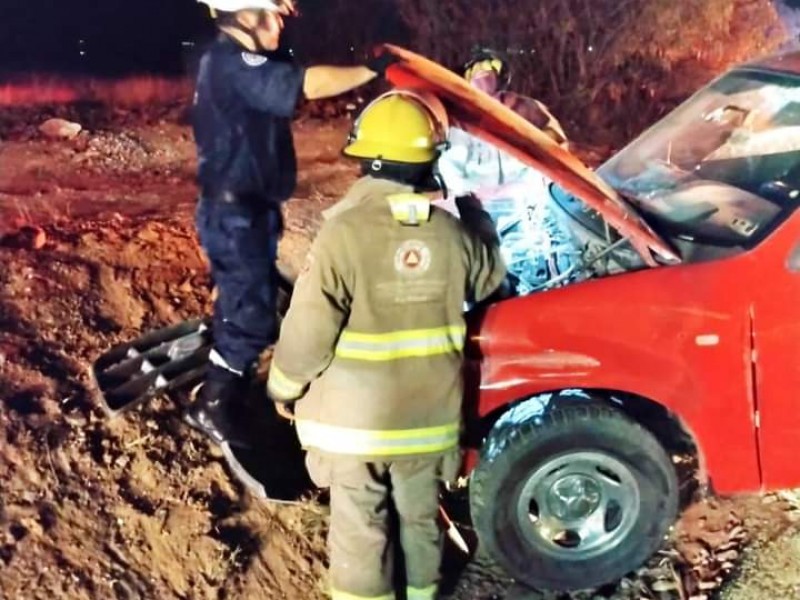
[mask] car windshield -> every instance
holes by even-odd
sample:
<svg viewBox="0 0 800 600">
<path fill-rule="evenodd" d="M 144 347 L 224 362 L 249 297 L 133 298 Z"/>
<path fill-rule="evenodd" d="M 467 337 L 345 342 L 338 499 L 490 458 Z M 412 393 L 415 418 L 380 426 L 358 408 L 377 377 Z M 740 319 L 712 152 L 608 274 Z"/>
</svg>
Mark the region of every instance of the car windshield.
<svg viewBox="0 0 800 600">
<path fill-rule="evenodd" d="M 750 246 L 760 240 L 794 208 L 800 196 L 800 78 L 780 74 L 741 70 L 724 76 L 699 92 L 602 166 L 597 172 L 643 213 L 654 226 L 665 233 L 709 244 Z"/>
</svg>

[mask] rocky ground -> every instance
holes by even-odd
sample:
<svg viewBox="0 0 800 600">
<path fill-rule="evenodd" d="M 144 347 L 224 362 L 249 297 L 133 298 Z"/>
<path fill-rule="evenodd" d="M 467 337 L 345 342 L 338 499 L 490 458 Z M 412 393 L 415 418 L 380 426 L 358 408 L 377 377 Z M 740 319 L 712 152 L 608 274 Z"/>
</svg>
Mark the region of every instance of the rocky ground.
<svg viewBox="0 0 800 600">
<path fill-rule="evenodd" d="M 209 278 L 192 226 L 195 163 L 190 132 L 176 107 L 144 116 L 90 109 L 63 115 L 82 119 L 85 129 L 70 140 L 46 139 L 36 127 L 48 114 L 0 114 L 0 321 L 0 597 L 11 600 L 104 598 L 135 599 L 179 599 L 324 598 L 326 559 L 324 543 L 327 513 L 324 497 L 311 490 L 305 502 L 290 506 L 266 504 L 248 495 L 230 475 L 221 454 L 180 424 L 180 398 L 159 398 L 128 414 L 109 420 L 101 410 L 90 368 L 100 352 L 145 330 L 210 312 Z M 623 598 L 698 599 L 714 594 L 724 584 L 727 600 L 799 597 L 800 542 L 795 532 L 799 502 L 790 494 L 697 502 L 688 508 L 663 551 L 638 573 L 603 589 L 571 595 L 573 599 Z M 281 262 L 290 273 L 297 268 L 318 225 L 320 211 L 344 191 L 355 175 L 352 166 L 340 160 L 339 150 L 349 124 L 345 117 L 323 121 L 307 118 L 295 125 L 301 175 L 295 198 L 286 207 L 287 232 L 281 245 Z M 448 597 L 459 600 L 522 597 L 498 569 L 482 558 L 468 560 L 449 547 L 445 586 Z M 607 150 L 589 149 L 589 158 L 599 159 Z M 461 523 L 465 535 L 472 540 L 468 522 Z"/>
</svg>

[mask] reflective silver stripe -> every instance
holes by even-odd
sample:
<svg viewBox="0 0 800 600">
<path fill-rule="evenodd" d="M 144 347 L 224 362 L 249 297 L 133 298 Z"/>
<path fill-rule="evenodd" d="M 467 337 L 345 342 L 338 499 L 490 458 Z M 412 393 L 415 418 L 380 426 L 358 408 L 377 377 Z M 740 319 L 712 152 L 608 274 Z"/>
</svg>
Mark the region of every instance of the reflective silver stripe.
<svg viewBox="0 0 800 600">
<path fill-rule="evenodd" d="M 464 346 L 466 331 L 464 324 L 427 329 L 395 331 L 377 334 L 362 333 L 345 330 L 341 335 L 335 352 L 337 357 L 371 361 L 387 361 L 415 357 L 423 357 L 460 352 Z"/>
<path fill-rule="evenodd" d="M 237 370 L 231 367 L 227 361 L 224 358 L 216 349 L 212 349 L 209 355 L 209 361 L 213 364 L 240 376 L 244 375 L 243 371 Z"/>
<path fill-rule="evenodd" d="M 432 427 L 401 430 L 367 430 L 336 426 L 307 420 L 297 419 L 296 424 L 298 435 L 303 446 L 312 447 L 332 453 L 354 455 L 383 456 L 398 456 L 414 454 L 426 454 L 440 452 L 454 448 L 458 445 L 459 431 L 459 423 Z"/>
</svg>

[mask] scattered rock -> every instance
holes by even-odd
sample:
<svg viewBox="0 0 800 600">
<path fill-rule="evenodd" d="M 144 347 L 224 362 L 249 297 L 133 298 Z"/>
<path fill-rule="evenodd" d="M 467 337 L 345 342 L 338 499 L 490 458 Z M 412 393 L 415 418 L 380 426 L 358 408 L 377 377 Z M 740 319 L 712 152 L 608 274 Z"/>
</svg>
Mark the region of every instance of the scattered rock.
<svg viewBox="0 0 800 600">
<path fill-rule="evenodd" d="M 90 137 L 86 131 L 82 131 L 76 136 L 71 140 L 71 146 L 76 152 L 81 153 L 87 151 L 89 147 L 90 143 Z"/>
<path fill-rule="evenodd" d="M 81 132 L 82 128 L 80 124 L 62 119 L 54 118 L 46 121 L 40 125 L 39 130 L 44 136 L 53 139 L 71 139 L 75 137 Z"/>
<path fill-rule="evenodd" d="M 152 169 L 152 158 L 165 150 L 154 149 L 134 133 L 126 132 L 100 132 L 93 135 L 86 143 L 78 158 L 80 163 L 110 171 L 121 172 L 141 172 Z"/>
<path fill-rule="evenodd" d="M 30 227 L 29 238 L 30 248 L 38 250 L 44 247 L 47 241 L 47 237 L 44 230 L 38 227 Z"/>
<path fill-rule="evenodd" d="M 724 504 L 720 505 L 710 502 L 705 503 L 701 502 L 689 508 L 684 515 L 677 529 L 678 547 L 681 559 L 678 564 L 682 577 L 682 597 L 686 597 L 699 599 L 720 588 L 724 580 L 737 563 L 742 550 L 748 541 L 748 535 L 740 516 Z"/>
<path fill-rule="evenodd" d="M 2 245 L 14 248 L 39 250 L 45 246 L 47 242 L 47 237 L 45 231 L 41 228 L 37 226 L 26 225 L 21 227 L 18 231 L 6 235 L 0 238 L 0 245 Z"/>
</svg>

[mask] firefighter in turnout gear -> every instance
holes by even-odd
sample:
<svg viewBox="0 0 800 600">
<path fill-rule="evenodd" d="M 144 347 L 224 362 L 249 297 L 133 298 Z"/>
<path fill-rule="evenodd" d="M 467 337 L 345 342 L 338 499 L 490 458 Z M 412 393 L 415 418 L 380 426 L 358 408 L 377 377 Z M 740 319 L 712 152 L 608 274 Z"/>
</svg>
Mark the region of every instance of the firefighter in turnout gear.
<svg viewBox="0 0 800 600">
<path fill-rule="evenodd" d="M 201 58 L 193 110 L 193 123 L 198 152 L 198 178 L 200 194 L 197 211 L 197 224 L 200 240 L 210 262 L 212 279 L 218 291 L 214 309 L 214 347 L 210 357 L 211 365 L 204 384 L 194 391 L 195 402 L 185 415 L 185 421 L 220 444 L 247 445 L 232 418 L 249 382 L 251 369 L 261 352 L 277 337 L 277 272 L 275 263 L 279 236 L 282 231 L 281 204 L 291 196 L 296 183 L 296 163 L 290 121 L 301 94 L 310 99 L 335 96 L 370 81 L 385 70 L 392 58 L 388 56 L 377 57 L 367 66 L 342 67 L 314 66 L 303 69 L 278 52 L 285 17 L 296 13 L 292 0 L 201 0 L 210 7 L 221 33 Z"/>
<path fill-rule="evenodd" d="M 361 161 L 364 177 L 357 181 L 335 211 L 329 212 L 297 281 L 271 365 L 267 390 L 283 415 L 293 415 L 301 444 L 308 450 L 308 468 L 317 485 L 331 488 L 330 566 L 333 600 L 394 599 L 394 552 L 404 552 L 406 595 L 410 600 L 433 599 L 437 594 L 442 540 L 437 521 L 439 485 L 454 478 L 458 470 L 465 323 L 463 313 L 465 302 L 486 300 L 502 283 L 506 273 L 496 247 L 485 244 L 449 213 L 433 207 L 423 192 L 435 189 L 434 166 L 447 135 L 435 99 L 397 89 L 373 100 L 357 121 L 343 154 Z"/>
<path fill-rule="evenodd" d="M 440 207 L 465 216 L 452 199 L 471 194 L 491 216 L 500 239 L 501 249 L 516 294 L 528 294 L 572 271 L 574 248 L 570 232 L 558 219 L 558 212 L 553 210 L 548 189 L 551 182 L 544 175 L 493 145 L 461 129 L 452 127 L 449 134 L 450 145 L 439 161 L 438 167 L 451 197 L 435 203 Z M 503 54 L 486 48 L 478 48 L 464 67 L 464 78 L 475 88 L 490 95 L 534 125 L 559 145 L 566 147 L 568 142 L 563 128 L 542 102 L 507 90 L 510 79 L 509 67 Z"/>
<path fill-rule="evenodd" d="M 510 68 L 506 57 L 500 52 L 487 48 L 480 47 L 473 50 L 470 58 L 464 66 L 464 78 L 474 87 L 489 94 L 522 116 L 541 130 L 557 143 L 562 145 L 567 143 L 567 138 L 560 123 L 543 103 L 535 99 L 512 92 L 508 89 L 511 79 Z"/>
</svg>

